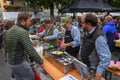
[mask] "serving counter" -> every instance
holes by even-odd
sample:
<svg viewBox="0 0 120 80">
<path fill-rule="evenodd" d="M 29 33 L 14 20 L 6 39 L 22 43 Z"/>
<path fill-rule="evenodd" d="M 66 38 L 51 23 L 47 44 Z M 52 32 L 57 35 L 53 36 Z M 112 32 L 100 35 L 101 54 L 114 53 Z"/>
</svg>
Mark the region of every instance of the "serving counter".
<svg viewBox="0 0 120 80">
<path fill-rule="evenodd" d="M 43 47 L 34 47 L 37 52 L 38 52 L 39 56 L 41 56 L 43 59 L 43 63 L 42 67 L 53 79 L 54 80 L 58 80 L 68 74 L 70 74 L 77 78 L 79 80 L 80 78 L 79 72 L 78 74 L 77 71 L 75 69 L 66 74 L 62 72 L 57 68 L 55 67 L 57 66 L 55 66 L 51 63 L 49 59 L 46 59 L 48 58 L 44 55 L 42 55 L 46 53 L 43 53 Z M 59 65 L 59 67 L 62 67 L 62 65 Z M 82 79 L 85 80 L 87 79 Z"/>
<path fill-rule="evenodd" d="M 43 60 L 44 62 L 42 66 L 45 71 L 55 80 L 58 80 L 66 75 L 68 75 L 63 73 L 59 70 L 47 60 L 45 56 L 43 56 Z M 68 73 L 69 74 L 70 74 L 77 78 L 79 80 L 80 78 L 79 72 L 78 74 L 77 71 L 75 69 Z M 82 80 L 86 80 L 88 79 L 84 79 Z M 60 67 L 61 67 L 61 66 L 60 65 Z"/>
<path fill-rule="evenodd" d="M 71 74 L 72 75 L 79 80 L 80 80 L 80 74 L 74 69 L 68 73 L 66 74 L 63 73 L 53 65 L 47 60 L 45 56 L 43 56 L 43 60 L 44 62 L 42 66 L 45 71 L 54 79 L 52 80 L 58 80 L 63 77 L 67 75 L 67 74 Z M 83 78 L 83 80 L 88 80 L 84 78 Z M 103 77 L 102 80 L 105 80 Z M 61 67 L 61 66 L 60 65 L 60 67 Z"/>
<path fill-rule="evenodd" d="M 42 68 L 51 76 L 53 80 L 58 80 L 68 75 L 69 74 L 70 74 L 76 78 L 76 79 L 80 80 L 80 75 L 75 68 L 70 71 L 71 72 L 65 73 L 61 72 L 60 69 L 56 68 L 56 66 L 54 65 L 60 65 L 58 66 L 62 68 L 63 66 L 58 64 L 53 65 L 51 60 L 50 60 L 44 55 L 45 53 L 43 55 L 43 51 L 40 50 L 43 50 L 43 47 L 38 48 L 34 47 L 39 54 L 39 57 L 40 55 L 43 59 L 43 63 Z M 83 78 L 83 80 L 88 80 L 84 78 Z M 103 77 L 102 80 L 105 80 Z M 39 50 L 38 51 L 38 49 L 39 49 Z M 74 80 L 74 79 L 73 78 L 73 80 Z"/>
</svg>

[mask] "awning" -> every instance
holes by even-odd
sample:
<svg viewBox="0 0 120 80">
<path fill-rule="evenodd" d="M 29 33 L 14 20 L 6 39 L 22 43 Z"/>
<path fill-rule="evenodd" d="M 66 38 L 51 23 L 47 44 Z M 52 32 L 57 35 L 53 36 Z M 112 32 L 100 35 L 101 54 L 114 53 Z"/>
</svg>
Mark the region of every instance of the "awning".
<svg viewBox="0 0 120 80">
<path fill-rule="evenodd" d="M 117 8 L 113 7 L 104 0 L 76 0 L 75 3 L 68 8 L 67 9 L 63 9 L 62 12 L 69 12 L 67 13 L 72 12 L 120 12 L 120 8 Z"/>
</svg>

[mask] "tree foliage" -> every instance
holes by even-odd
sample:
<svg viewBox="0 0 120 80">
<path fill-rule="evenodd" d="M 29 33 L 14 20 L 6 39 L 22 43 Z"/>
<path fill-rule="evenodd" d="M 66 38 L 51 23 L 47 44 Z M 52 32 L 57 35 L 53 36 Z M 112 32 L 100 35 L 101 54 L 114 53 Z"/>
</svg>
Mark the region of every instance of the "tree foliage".
<svg viewBox="0 0 120 80">
<path fill-rule="evenodd" d="M 40 0 L 25 0 L 28 6 L 29 7 L 33 9 L 37 9 L 41 7 L 41 5 L 42 1 Z"/>
<path fill-rule="evenodd" d="M 56 0 L 56 2 L 57 8 L 60 3 L 61 5 L 61 9 L 67 8 L 68 7 L 76 1 L 74 0 Z"/>
<path fill-rule="evenodd" d="M 49 8 L 49 5 L 52 3 L 54 3 L 55 6 L 56 4 L 57 8 L 59 4 L 61 4 L 61 8 L 65 8 L 69 6 L 73 3 L 74 3 L 75 0 L 25 0 L 27 3 L 29 7 L 34 8 L 38 8 L 42 6 L 45 8 Z"/>
<path fill-rule="evenodd" d="M 69 6 L 74 3 L 75 0 L 24 0 L 28 3 L 26 4 L 31 8 L 36 10 L 42 7 L 46 9 L 49 9 L 50 8 L 51 15 L 54 11 L 53 12 L 54 8 L 55 4 L 58 9 L 58 5 L 61 4 L 61 9 L 65 8 Z"/>
<path fill-rule="evenodd" d="M 58 9 L 59 4 L 61 4 L 61 9 L 67 8 L 68 7 L 76 1 L 74 0 L 25 0 L 28 6 L 33 9 L 36 10 L 41 8 L 42 7 L 46 9 L 50 9 L 50 12 L 52 16 L 54 12 L 54 7 L 55 5 Z M 106 0 L 104 1 L 108 1 L 109 4 L 114 7 L 120 8 L 120 0 Z"/>
<path fill-rule="evenodd" d="M 108 0 L 109 4 L 113 6 L 114 7 L 120 8 L 120 0 Z"/>
</svg>

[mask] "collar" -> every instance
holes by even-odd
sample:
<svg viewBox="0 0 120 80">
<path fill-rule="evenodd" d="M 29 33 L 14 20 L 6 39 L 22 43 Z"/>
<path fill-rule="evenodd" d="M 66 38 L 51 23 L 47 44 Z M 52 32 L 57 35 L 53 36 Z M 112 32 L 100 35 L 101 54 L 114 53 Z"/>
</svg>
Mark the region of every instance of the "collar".
<svg viewBox="0 0 120 80">
<path fill-rule="evenodd" d="M 16 25 L 26 30 L 27 31 L 29 31 L 29 28 L 25 28 L 25 26 L 24 26 L 19 23 L 16 24 Z"/>
<path fill-rule="evenodd" d="M 52 29 L 52 27 L 48 28 L 46 28 L 46 31 L 48 31 Z"/>
<path fill-rule="evenodd" d="M 95 31 L 96 27 L 96 26 L 92 28 L 93 29 L 88 32 L 90 34 L 91 34 Z"/>
<path fill-rule="evenodd" d="M 71 31 L 72 27 L 72 25 L 70 28 L 65 31 Z"/>
<path fill-rule="evenodd" d="M 46 30 L 52 29 L 50 28 L 46 28 Z"/>
</svg>

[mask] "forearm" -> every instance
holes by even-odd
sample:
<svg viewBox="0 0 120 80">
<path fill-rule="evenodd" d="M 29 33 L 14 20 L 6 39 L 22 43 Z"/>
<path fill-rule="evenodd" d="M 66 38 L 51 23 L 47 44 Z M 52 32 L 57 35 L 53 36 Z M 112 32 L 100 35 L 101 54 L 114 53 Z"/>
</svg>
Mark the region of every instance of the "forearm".
<svg viewBox="0 0 120 80">
<path fill-rule="evenodd" d="M 110 58 L 101 57 L 100 59 L 99 66 L 98 64 L 96 72 L 99 72 L 97 73 L 102 74 L 104 70 L 108 67 L 110 62 Z"/>
<path fill-rule="evenodd" d="M 43 32 L 39 33 L 39 36 L 44 36 L 45 34 L 45 29 Z"/>
<path fill-rule="evenodd" d="M 55 39 L 58 37 L 58 30 L 56 28 L 53 32 L 53 34 L 54 35 L 46 36 L 48 40 Z"/>
<path fill-rule="evenodd" d="M 38 63 L 42 64 L 43 62 L 41 58 L 33 47 L 31 42 L 29 38 L 29 35 L 26 33 L 22 33 L 24 34 L 20 35 L 20 39 L 19 39 L 23 46 L 23 47 L 27 53 L 28 54 L 34 59 L 32 60 L 34 60 Z"/>
<path fill-rule="evenodd" d="M 57 37 L 57 35 L 53 35 L 51 36 L 46 36 L 47 40 L 50 40 L 58 38 Z"/>
<path fill-rule="evenodd" d="M 80 42 L 78 41 L 74 41 L 70 43 L 73 44 L 72 47 L 76 47 L 80 45 Z"/>
<path fill-rule="evenodd" d="M 67 47 L 72 46 L 74 45 L 71 43 L 65 43 Z"/>
<path fill-rule="evenodd" d="M 74 45 L 71 47 L 76 47 L 80 45 L 80 31 L 77 29 L 72 32 L 74 32 L 72 36 L 73 37 L 73 41 L 71 43 Z"/>
<path fill-rule="evenodd" d="M 109 65 L 110 60 L 111 58 L 111 54 L 107 44 L 107 40 L 106 42 L 105 37 L 101 36 L 97 38 L 95 46 L 96 46 L 97 53 L 99 57 L 100 60 L 98 65 L 97 67 L 97 71 L 99 74 L 103 74 L 102 73 Z"/>
<path fill-rule="evenodd" d="M 40 57 L 34 48 L 29 46 L 29 49 L 26 49 L 28 55 L 29 54 L 32 58 L 33 60 L 40 64 L 44 63 L 43 62 L 42 58 Z"/>
</svg>

